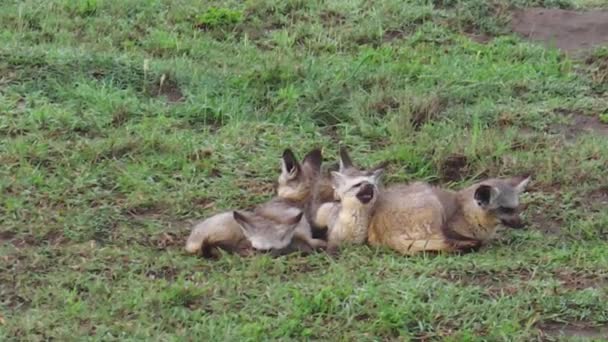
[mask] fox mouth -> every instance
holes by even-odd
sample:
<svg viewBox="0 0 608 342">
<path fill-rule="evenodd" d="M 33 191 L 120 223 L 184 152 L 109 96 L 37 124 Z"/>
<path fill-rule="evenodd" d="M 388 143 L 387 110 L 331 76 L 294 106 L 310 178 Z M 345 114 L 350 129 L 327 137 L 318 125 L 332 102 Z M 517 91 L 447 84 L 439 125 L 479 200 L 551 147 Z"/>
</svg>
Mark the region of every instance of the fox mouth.
<svg viewBox="0 0 608 342">
<path fill-rule="evenodd" d="M 370 202 L 373 199 L 374 195 L 374 189 L 373 185 L 369 184 L 366 184 L 366 185 L 362 187 L 362 189 L 358 192 L 356 196 L 359 200 L 361 203 L 366 204 Z"/>
</svg>

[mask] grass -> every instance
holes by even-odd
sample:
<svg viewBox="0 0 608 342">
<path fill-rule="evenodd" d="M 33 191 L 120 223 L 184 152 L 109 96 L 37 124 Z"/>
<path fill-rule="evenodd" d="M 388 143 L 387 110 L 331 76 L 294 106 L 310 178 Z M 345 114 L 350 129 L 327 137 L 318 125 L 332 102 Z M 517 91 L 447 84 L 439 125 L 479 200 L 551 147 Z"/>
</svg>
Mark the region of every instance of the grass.
<svg viewBox="0 0 608 342">
<path fill-rule="evenodd" d="M 608 139 L 576 130 L 566 112 L 605 120 L 607 109 L 601 64 L 589 65 L 509 34 L 505 24 L 509 6 L 596 7 L 595 1 L 377 1 L 213 1 L 26 0 L 0 3 L 0 236 L 0 340 L 254 340 L 265 339 L 368 340 L 529 340 L 542 337 L 538 327 L 550 322 L 569 322 L 587 326 L 607 324 L 608 213 L 605 209 Z M 369 166 L 386 159 L 391 162 L 385 181 L 391 183 L 421 179 L 457 189 L 485 176 L 502 176 L 533 172 L 534 182 L 524 199 L 529 230 L 503 232 L 497 241 L 475 254 L 403 257 L 384 249 L 349 248 L 336 260 L 325 255 L 240 258 L 228 255 L 215 262 L 187 256 L 181 250 L 192 221 L 229 208 L 246 208 L 271 197 L 281 151 L 290 146 L 301 154 L 313 146 L 323 146 L 327 160 L 335 159 L 338 142 L 350 146 L 354 158 Z M 484 46 L 468 38 L 471 32 L 498 36 Z"/>
</svg>

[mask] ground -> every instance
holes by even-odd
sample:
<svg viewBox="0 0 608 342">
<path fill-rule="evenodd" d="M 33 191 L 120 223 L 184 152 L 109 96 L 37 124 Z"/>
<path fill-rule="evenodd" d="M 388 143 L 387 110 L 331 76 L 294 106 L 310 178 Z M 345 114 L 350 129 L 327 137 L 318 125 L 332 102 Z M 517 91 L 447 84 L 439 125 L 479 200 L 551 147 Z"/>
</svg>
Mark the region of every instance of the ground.
<svg viewBox="0 0 608 342">
<path fill-rule="evenodd" d="M 249 340 L 270 339 L 363 340 L 510 340 L 606 338 L 608 315 L 608 185 L 605 180 L 608 157 L 608 50 L 592 44 L 605 44 L 604 1 L 535 0 L 351 1 L 255 0 L 245 1 L 7 0 L 0 8 L 0 340 Z M 385 183 L 421 180 L 456 189 L 487 176 L 533 174 L 530 189 L 523 197 L 528 230 L 501 232 L 498 239 L 475 254 L 402 256 L 385 249 L 353 246 L 335 258 L 322 254 L 273 258 L 267 255 L 207 260 L 186 255 L 182 247 L 193 221 L 230 208 L 247 208 L 271 197 L 283 148 L 292 147 L 300 156 L 313 147 L 322 147 L 327 161 L 335 161 L 339 142 L 348 145 L 355 160 L 366 166 L 389 160 Z M 546 37 L 547 25 L 557 25 L 559 37 Z M 583 18 L 569 11 L 592 10 Z"/>
</svg>

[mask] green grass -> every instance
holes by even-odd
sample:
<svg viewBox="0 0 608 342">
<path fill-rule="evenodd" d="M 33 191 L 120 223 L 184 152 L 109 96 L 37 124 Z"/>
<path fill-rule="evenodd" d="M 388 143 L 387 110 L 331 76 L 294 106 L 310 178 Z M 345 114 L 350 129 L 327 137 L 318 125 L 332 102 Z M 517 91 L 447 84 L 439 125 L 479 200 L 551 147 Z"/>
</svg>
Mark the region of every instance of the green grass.
<svg viewBox="0 0 608 342">
<path fill-rule="evenodd" d="M 8 0 L 0 5 L 0 340 L 257 340 L 261 339 L 370 340 L 529 340 L 540 336 L 537 325 L 548 322 L 574 322 L 589 326 L 608 323 L 608 252 L 608 212 L 605 208 L 608 138 L 576 130 L 575 138 L 565 136 L 572 122 L 563 112 L 607 118 L 605 71 L 510 35 L 505 25 L 509 6 L 577 7 L 598 5 L 593 1 L 343 1 L 230 1 Z M 246 208 L 271 197 L 281 151 L 288 146 L 302 154 L 313 146 L 323 147 L 327 160 L 335 160 L 338 142 L 350 146 L 354 159 L 368 166 L 389 159 L 386 183 L 420 179 L 456 188 L 486 176 L 505 176 L 532 172 L 534 181 L 524 199 L 529 230 L 503 232 L 497 241 L 475 254 L 403 257 L 384 249 L 349 248 L 336 260 L 325 255 L 239 258 L 229 255 L 215 262 L 184 255 L 181 248 L 192 221 L 229 208 Z M 476 32 L 499 35 L 485 46 L 473 41 L 466 34 Z M 462 161 L 456 169 L 447 161 L 451 155 Z"/>
</svg>

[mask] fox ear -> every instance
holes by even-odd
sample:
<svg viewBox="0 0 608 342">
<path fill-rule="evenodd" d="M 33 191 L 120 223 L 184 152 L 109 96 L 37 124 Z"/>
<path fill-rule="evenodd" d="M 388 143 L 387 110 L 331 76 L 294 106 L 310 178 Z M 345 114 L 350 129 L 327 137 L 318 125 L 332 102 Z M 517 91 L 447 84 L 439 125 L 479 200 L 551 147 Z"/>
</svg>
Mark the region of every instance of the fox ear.
<svg viewBox="0 0 608 342">
<path fill-rule="evenodd" d="M 517 193 L 521 193 L 525 190 L 531 179 L 531 178 L 530 174 L 526 176 L 512 177 L 509 181 L 510 184 L 514 186 Z"/>
<path fill-rule="evenodd" d="M 341 146 L 339 152 L 340 156 L 339 171 L 342 172 L 347 169 L 352 168 L 354 167 L 352 161 L 346 148 L 347 147 Z"/>
<path fill-rule="evenodd" d="M 480 185 L 475 191 L 474 198 L 481 207 L 486 208 L 492 205 L 498 195 L 498 189 L 489 185 Z"/>
<path fill-rule="evenodd" d="M 235 220 L 239 225 L 243 232 L 246 234 L 252 229 L 252 225 L 249 218 L 244 214 L 237 211 L 233 211 L 233 217 Z"/>
<path fill-rule="evenodd" d="M 335 171 L 331 171 L 332 183 L 332 187 L 333 185 L 334 189 L 338 188 L 344 184 L 346 180 L 344 175 L 342 173 Z"/>
<path fill-rule="evenodd" d="M 384 172 L 384 168 L 381 168 L 377 167 L 372 170 L 372 177 L 376 183 L 378 183 L 380 179 Z"/>
<path fill-rule="evenodd" d="M 302 212 L 299 213 L 299 214 L 289 219 L 286 223 L 286 224 L 290 225 L 294 225 L 294 230 L 296 225 L 300 222 L 302 218 L 304 213 Z"/>
<path fill-rule="evenodd" d="M 299 174 L 300 166 L 292 150 L 290 149 L 285 149 L 282 156 L 281 166 L 282 174 L 288 179 L 294 179 Z"/>
<path fill-rule="evenodd" d="M 302 166 L 310 168 L 313 172 L 318 173 L 319 173 L 321 169 L 322 159 L 322 153 L 320 149 L 313 149 L 305 156 L 302 162 Z"/>
</svg>

